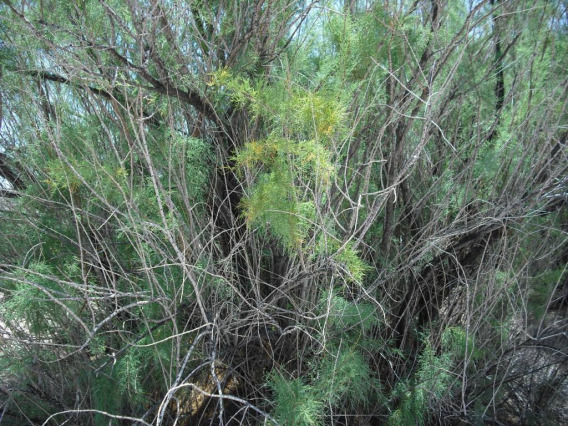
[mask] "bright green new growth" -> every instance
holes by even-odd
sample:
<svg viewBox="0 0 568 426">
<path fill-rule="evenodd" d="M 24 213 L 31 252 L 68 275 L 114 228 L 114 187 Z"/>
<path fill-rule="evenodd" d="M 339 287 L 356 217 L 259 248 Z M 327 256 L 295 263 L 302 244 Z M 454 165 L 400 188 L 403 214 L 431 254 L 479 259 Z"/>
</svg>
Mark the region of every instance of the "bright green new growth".
<svg viewBox="0 0 568 426">
<path fill-rule="evenodd" d="M 293 426 L 315 426 L 321 424 L 322 415 L 325 407 L 322 400 L 318 397 L 317 393 L 312 386 L 305 384 L 301 378 L 291 379 L 286 379 L 277 373 L 273 373 L 268 379 L 268 384 L 274 393 L 274 405 L 275 403 L 274 415 L 278 421 L 282 424 Z"/>
<path fill-rule="evenodd" d="M 335 351 L 331 351 L 323 357 L 318 367 L 317 389 L 326 405 L 339 406 L 348 410 L 353 410 L 356 406 L 368 407 L 372 401 L 377 399 L 380 389 L 379 381 L 374 376 L 368 362 L 358 349 L 358 344 L 351 346 L 345 346 Z"/>
<path fill-rule="evenodd" d="M 331 337 L 333 341 L 346 341 L 349 345 L 353 345 L 363 347 L 372 347 L 375 342 L 370 334 L 373 328 L 380 326 L 381 321 L 377 314 L 377 309 L 371 304 L 367 302 L 360 302 L 350 301 L 341 295 L 339 290 L 334 290 L 331 292 L 324 292 L 321 296 L 317 308 L 317 312 L 324 317 L 320 321 L 322 332 L 326 337 Z"/>
<path fill-rule="evenodd" d="M 356 406 L 367 407 L 380 398 L 381 386 L 364 354 L 364 350 L 377 350 L 376 345 L 370 333 L 380 322 L 372 305 L 366 302 L 351 302 L 336 293 L 325 292 L 320 299 L 317 310 L 325 318 L 320 321 L 323 342 L 330 341 L 329 345 L 324 347 L 322 353 L 315 357 L 311 365 L 308 384 L 301 379 L 285 379 L 280 373 L 270 373 L 269 383 L 274 393 L 274 414 L 281 423 L 302 425 L 323 424 L 323 413 L 330 409 L 338 409 L 353 410 Z M 313 413 L 309 410 L 317 408 L 321 411 Z"/>
<path fill-rule="evenodd" d="M 245 78 L 232 76 L 228 70 L 223 69 L 212 76 L 210 85 L 218 88 L 221 93 L 228 92 L 230 98 L 236 105 L 247 105 L 254 114 L 272 123 L 273 131 L 267 139 L 249 141 L 235 156 L 236 168 L 252 173 L 260 168 L 260 173 L 251 175 L 255 182 L 242 204 L 243 213 L 249 224 L 266 228 L 289 249 L 302 247 L 316 218 L 313 197 L 306 195 L 313 191 L 321 195 L 327 191 L 335 172 L 330 150 L 326 146 L 326 142 L 340 126 L 343 113 L 341 105 L 330 97 L 298 89 L 291 90 L 279 85 L 270 89 L 261 87 L 253 88 L 251 82 Z"/>
<path fill-rule="evenodd" d="M 343 267 L 347 273 L 346 280 L 361 283 L 366 273 L 370 268 L 361 258 L 351 243 L 348 243 L 338 250 L 335 259 Z"/>
<path fill-rule="evenodd" d="M 62 297 L 63 289 L 56 281 L 51 267 L 43 263 L 35 262 L 30 265 L 26 271 L 18 271 L 11 280 L 2 280 L 2 287 L 10 290 L 10 298 L 0 305 L 0 311 L 3 317 L 13 324 L 17 324 L 18 328 L 22 326 L 27 327 L 36 335 L 41 336 L 50 329 L 52 324 L 64 324 L 71 320 L 66 315 L 65 310 L 61 310 L 53 301 Z M 64 301 L 60 303 L 72 312 L 76 306 L 75 302 Z"/>
<path fill-rule="evenodd" d="M 369 366 L 368 362 L 359 351 L 356 346 L 350 347 L 346 346 L 336 350 L 330 350 L 313 364 L 314 373 L 310 380 L 310 384 L 306 384 L 302 378 L 292 379 L 286 379 L 277 372 L 272 372 L 268 379 L 268 383 L 273 392 L 274 416 L 282 425 L 321 425 L 326 411 L 331 407 L 342 408 L 350 410 L 357 406 L 367 407 L 370 403 L 378 397 L 380 386 Z"/>
<path fill-rule="evenodd" d="M 428 418 L 430 409 L 439 405 L 445 397 L 451 395 L 453 387 L 458 380 L 451 372 L 456 363 L 460 362 L 468 351 L 472 351 L 473 340 L 468 337 L 464 329 L 460 327 L 450 327 L 443 332 L 441 338 L 442 347 L 440 355 L 436 353 L 428 337 L 424 338 L 426 342 L 418 363 L 418 368 L 415 374 L 408 383 L 400 382 L 394 390 L 392 397 L 400 400 L 397 409 L 393 411 L 389 419 L 389 425 L 408 426 L 425 423 Z"/>
<path fill-rule="evenodd" d="M 350 1 L 218 0 L 139 2 L 60 2 L 0 2 L 0 65 L 0 361 L 0 422 L 40 424 L 56 413 L 48 423 L 114 425 L 134 418 L 133 423 L 267 423 L 267 412 L 281 425 L 372 424 L 415 425 L 443 423 L 447 417 L 463 422 L 564 424 L 549 395 L 565 400 L 565 361 L 556 347 L 566 306 L 567 205 L 566 55 L 568 43 L 564 0 L 422 1 Z M 220 389 L 207 376 L 221 364 Z M 184 386 L 157 412 L 178 383 Z"/>
<path fill-rule="evenodd" d="M 322 145 L 314 141 L 295 142 L 279 138 L 262 142 L 256 141 L 249 142 L 236 156 L 237 166 L 251 170 L 259 166 L 264 166 L 250 194 L 242 202 L 243 211 L 248 223 L 264 226 L 288 248 L 302 247 L 315 220 L 315 207 L 312 200 L 302 195 L 302 189 L 298 184 L 302 179 L 314 182 L 315 186 L 324 189 L 329 185 L 333 172 L 333 167 L 330 161 L 330 155 Z"/>
</svg>

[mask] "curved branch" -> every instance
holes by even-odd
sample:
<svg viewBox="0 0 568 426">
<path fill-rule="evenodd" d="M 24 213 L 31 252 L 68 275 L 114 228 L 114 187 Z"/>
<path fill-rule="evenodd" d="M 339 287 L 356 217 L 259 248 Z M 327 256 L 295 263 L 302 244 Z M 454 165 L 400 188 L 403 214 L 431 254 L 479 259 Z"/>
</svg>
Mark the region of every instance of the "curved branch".
<svg viewBox="0 0 568 426">
<path fill-rule="evenodd" d="M 14 192 L 10 190 L 19 191 L 25 189 L 25 185 L 17 172 L 13 170 L 13 165 L 9 164 L 8 158 L 5 153 L 0 153 L 0 178 L 2 178 L 9 182 L 12 188 L 2 188 L 2 183 L 0 182 L 0 195 L 11 197 L 15 196 Z"/>
</svg>

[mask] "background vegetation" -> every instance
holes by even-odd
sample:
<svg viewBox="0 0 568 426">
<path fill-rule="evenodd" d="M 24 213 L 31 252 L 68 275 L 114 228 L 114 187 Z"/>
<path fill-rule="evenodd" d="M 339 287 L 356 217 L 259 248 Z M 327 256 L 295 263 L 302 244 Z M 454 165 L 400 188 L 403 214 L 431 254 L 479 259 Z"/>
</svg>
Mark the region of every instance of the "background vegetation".
<svg viewBox="0 0 568 426">
<path fill-rule="evenodd" d="M 0 237 L 0 424 L 311 424 L 559 424 L 567 422 L 568 211 L 568 111 L 568 4 L 562 0 L 397 0 L 376 1 L 210 0 L 164 1 L 154 0 L 3 0 L 0 4 Z"/>
</svg>

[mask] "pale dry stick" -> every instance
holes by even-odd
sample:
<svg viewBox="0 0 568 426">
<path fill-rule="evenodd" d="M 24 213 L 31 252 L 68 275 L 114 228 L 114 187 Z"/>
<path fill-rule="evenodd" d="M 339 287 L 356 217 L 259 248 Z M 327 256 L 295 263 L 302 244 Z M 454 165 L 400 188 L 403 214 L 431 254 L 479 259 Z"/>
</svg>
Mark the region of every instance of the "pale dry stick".
<svg viewBox="0 0 568 426">
<path fill-rule="evenodd" d="M 206 335 L 213 333 L 210 329 L 200 333 L 193 341 L 191 346 L 183 359 L 182 364 L 176 378 L 173 386 L 168 392 L 160 405 L 156 422 L 156 426 L 160 426 L 163 420 L 165 414 L 165 410 L 173 396 L 175 392 L 179 387 L 178 385 L 181 379 L 184 370 L 190 357 L 194 350 L 198 342 Z"/>
<path fill-rule="evenodd" d="M 56 291 L 46 289 L 46 288 L 33 282 L 19 277 L 17 278 L 13 278 L 7 275 L 4 275 L 3 278 L 16 282 L 21 283 L 25 283 L 37 289 L 46 294 L 49 299 L 60 306 L 74 319 L 78 322 L 85 331 L 89 337 L 89 339 L 92 338 L 92 334 L 90 328 L 79 318 L 75 312 L 62 302 L 59 298 L 55 297 L 52 293 Z"/>
<path fill-rule="evenodd" d="M 211 271 L 205 270 L 197 265 L 184 265 L 188 268 L 191 268 L 205 272 L 209 276 L 223 280 L 224 283 L 229 286 L 234 293 L 239 297 L 239 299 L 251 309 L 259 314 L 268 318 L 272 323 L 273 321 L 276 326 L 277 324 L 271 316 L 263 310 L 253 304 L 239 289 L 236 285 L 229 280 L 226 279 L 223 275 L 217 274 Z M 232 251 L 227 257 L 231 257 L 231 253 L 236 251 L 239 243 L 236 243 L 233 248 Z"/>
<path fill-rule="evenodd" d="M 191 330 L 189 330 L 175 334 L 154 342 L 147 344 L 134 344 L 131 346 L 139 347 L 137 348 L 149 347 L 157 345 L 163 343 L 172 339 L 181 337 L 185 335 L 194 333 L 204 328 L 210 327 L 210 324 L 204 324 L 200 326 Z"/>
<path fill-rule="evenodd" d="M 70 281 L 64 280 L 58 277 L 42 273 L 14 265 L 8 264 L 0 263 L 0 268 L 18 271 L 33 275 L 46 280 L 53 281 L 62 286 L 66 286 L 82 292 L 88 290 L 91 294 L 100 295 L 99 298 L 112 297 L 118 296 L 123 297 L 142 297 L 138 294 L 134 293 L 127 293 L 119 291 L 113 291 L 109 293 L 108 289 L 88 284 L 88 288 L 83 284 L 78 284 Z M 9 274 L 2 277 L 15 282 L 22 279 L 18 277 L 11 277 Z M 55 294 L 59 294 L 64 295 L 65 293 L 58 292 L 57 290 L 49 290 Z"/>
<path fill-rule="evenodd" d="M 427 136 L 430 130 L 429 124 L 433 124 L 436 127 L 440 127 L 432 119 L 432 94 L 429 95 L 427 100 L 422 100 L 421 97 L 411 91 L 407 88 L 408 91 L 417 99 L 426 105 L 426 114 L 424 118 L 427 124 L 424 128 L 421 140 L 411 156 L 411 158 L 404 167 L 392 185 L 380 192 L 388 194 L 395 190 L 396 186 L 408 177 L 406 174 L 418 160 L 418 155 L 428 140 Z M 437 67 L 437 71 L 444 65 L 450 54 L 456 47 L 465 30 L 470 27 L 470 22 L 473 17 L 488 0 L 484 0 L 470 11 L 466 20 L 461 28 L 456 34 L 447 48 L 445 49 L 444 54 Z M 356 240 L 355 245 L 358 245 L 374 221 L 383 205 L 387 197 L 380 203 L 375 202 L 371 209 L 370 213 L 362 226 L 353 233 L 353 235 L 359 234 L 360 235 Z M 452 69 L 441 90 L 450 83 L 460 61 L 458 60 Z M 393 73 L 389 72 L 390 75 L 397 80 L 400 84 L 404 85 Z M 461 50 L 460 57 L 464 55 L 465 49 Z M 381 67 L 381 65 L 377 63 L 377 66 Z M 481 17 L 480 19 L 476 23 L 481 21 Z M 432 84 L 431 80 L 428 84 Z M 456 149 L 450 144 L 454 150 Z"/>
<path fill-rule="evenodd" d="M 173 388 L 171 388 L 169 392 L 175 392 L 180 389 L 186 387 L 190 387 L 195 390 L 209 398 L 220 398 L 228 400 L 242 404 L 248 407 L 261 415 L 267 420 L 272 422 L 276 425 L 280 424 L 270 415 L 247 401 L 235 396 L 223 394 L 223 395 L 216 394 L 212 394 L 203 390 L 194 384 L 192 383 L 186 383 L 177 386 Z M 163 411 L 163 402 L 160 406 L 160 410 Z"/>
<path fill-rule="evenodd" d="M 144 301 L 136 302 L 122 307 L 114 311 L 93 328 L 93 331 L 88 334 L 87 338 L 83 344 L 75 351 L 54 361 L 46 361 L 46 363 L 51 362 L 55 363 L 63 360 L 75 354 L 80 352 L 86 348 L 94 337 L 97 331 L 105 324 L 110 321 L 119 314 L 124 311 L 133 307 L 145 305 L 149 303 L 153 303 L 157 300 L 146 300 Z M 116 361 L 115 356 L 112 358 Z"/>
<path fill-rule="evenodd" d="M 355 230 L 350 239 L 355 239 L 354 246 L 357 247 L 373 224 L 378 214 L 380 209 L 388 199 L 388 195 L 393 191 L 396 197 L 396 187 L 405 180 L 409 178 L 409 173 L 417 162 L 422 151 L 425 147 L 429 139 L 430 126 L 433 122 L 434 107 L 437 107 L 437 101 L 440 94 L 444 92 L 452 80 L 453 75 L 457 72 L 458 67 L 464 54 L 465 50 L 460 53 L 460 60 L 457 60 L 452 68 L 446 81 L 438 93 L 429 93 L 427 100 L 420 99 L 425 105 L 426 110 L 423 118 L 425 122 L 420 140 L 410 156 L 410 158 L 399 172 L 391 185 L 380 192 L 386 194 L 381 203 L 376 202 L 367 218 L 359 228 Z"/>
<path fill-rule="evenodd" d="M 218 417 L 220 426 L 224 425 L 224 405 L 222 395 L 223 397 L 223 390 L 220 382 L 215 370 L 215 364 L 217 356 L 216 345 L 217 343 L 214 339 L 214 335 L 211 331 L 210 335 L 211 355 L 210 370 L 212 378 L 215 382 L 219 397 L 219 412 Z M 212 330 L 219 326 L 217 324 L 218 314 L 213 322 Z"/>
<path fill-rule="evenodd" d="M 331 311 L 331 304 L 333 293 L 332 291 L 334 286 L 335 276 L 333 275 L 329 285 L 328 294 L 326 300 L 326 311 L 324 314 L 324 323 L 322 327 L 323 333 L 323 341 L 321 345 L 322 349 L 320 353 L 325 349 L 327 341 L 327 335 L 326 331 L 329 318 Z"/>
<path fill-rule="evenodd" d="M 137 337 L 134 341 L 129 343 L 124 347 L 116 352 L 112 354 L 112 360 L 107 361 L 99 367 L 94 371 L 95 375 L 97 373 L 112 361 L 119 357 L 120 355 L 131 347 L 143 348 L 148 347 L 155 346 L 161 343 L 168 341 L 172 339 L 178 339 L 184 335 L 193 333 L 201 329 L 209 326 L 209 324 L 202 325 L 194 329 L 179 333 L 173 334 L 163 339 L 147 344 L 137 344 L 137 342 L 141 340 L 148 334 L 160 327 L 167 322 L 171 318 L 165 318 L 152 327 L 148 329 Z"/>
<path fill-rule="evenodd" d="M 150 173 L 154 193 L 158 202 L 158 210 L 165 229 L 165 235 L 171 246 L 175 251 L 181 264 L 183 265 L 194 291 L 194 296 L 204 321 L 209 324 L 209 321 L 200 289 L 194 276 L 191 270 L 185 267 L 185 257 L 175 240 L 175 237 L 167 230 L 168 226 L 168 221 L 164 211 L 162 194 L 166 194 L 160 182 L 149 151 L 145 136 L 145 132 L 142 121 L 138 120 L 139 133 L 139 143 Z M 165 195 L 168 206 L 174 206 L 171 198 Z M 134 122 L 130 123 L 134 126 Z"/>
<path fill-rule="evenodd" d="M 79 409 L 77 410 L 67 410 L 58 412 L 50 415 L 44 423 L 42 423 L 42 426 L 46 426 L 53 418 L 60 415 L 69 414 L 84 414 L 89 413 L 100 414 L 108 417 L 112 419 L 122 420 L 126 420 L 142 424 L 146 426 L 153 426 L 141 419 L 127 416 L 119 415 L 115 415 L 101 410 L 93 409 Z"/>
<path fill-rule="evenodd" d="M 76 168 L 76 167 L 62 151 L 59 145 L 61 137 L 60 133 L 61 129 L 61 123 L 58 123 L 56 130 L 56 136 L 51 135 L 50 139 L 51 145 L 59 160 L 63 162 L 72 172 L 75 177 L 80 180 L 81 184 L 90 191 L 91 195 L 95 197 L 113 214 L 120 215 L 121 212 L 116 208 L 94 188 L 92 186 L 82 175 Z M 67 204 L 63 204 L 64 208 L 68 206 Z M 116 184 L 117 188 L 121 185 Z"/>
</svg>

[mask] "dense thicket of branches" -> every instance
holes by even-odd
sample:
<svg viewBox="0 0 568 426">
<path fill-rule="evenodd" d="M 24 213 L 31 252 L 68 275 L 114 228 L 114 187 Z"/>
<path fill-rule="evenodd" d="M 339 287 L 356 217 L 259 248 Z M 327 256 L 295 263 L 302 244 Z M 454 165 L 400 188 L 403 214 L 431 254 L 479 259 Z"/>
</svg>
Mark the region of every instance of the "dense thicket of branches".
<svg viewBox="0 0 568 426">
<path fill-rule="evenodd" d="M 568 218 L 567 5 L 564 0 L 419 0 L 413 1 L 161 0 L 37 1 L 3 0 L 0 5 L 0 299 L 0 421 L 9 424 L 330 424 L 558 424 L 568 420 L 564 402 L 567 395 Z"/>
</svg>

